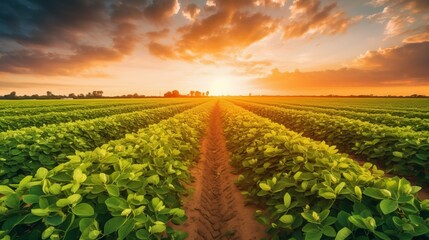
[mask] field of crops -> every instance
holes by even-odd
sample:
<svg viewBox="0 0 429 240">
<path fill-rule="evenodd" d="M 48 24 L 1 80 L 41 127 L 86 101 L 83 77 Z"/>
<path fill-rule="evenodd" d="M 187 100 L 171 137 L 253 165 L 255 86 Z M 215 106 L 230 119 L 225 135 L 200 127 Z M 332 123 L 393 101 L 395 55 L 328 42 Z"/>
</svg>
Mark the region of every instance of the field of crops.
<svg viewBox="0 0 429 240">
<path fill-rule="evenodd" d="M 247 239 L 429 239 L 429 103 L 428 99 L 369 98 L 239 97 L 219 98 L 204 98 L 154 99 L 47 100 L 43 101 L 0 101 L 0 239 Z"/>
</svg>

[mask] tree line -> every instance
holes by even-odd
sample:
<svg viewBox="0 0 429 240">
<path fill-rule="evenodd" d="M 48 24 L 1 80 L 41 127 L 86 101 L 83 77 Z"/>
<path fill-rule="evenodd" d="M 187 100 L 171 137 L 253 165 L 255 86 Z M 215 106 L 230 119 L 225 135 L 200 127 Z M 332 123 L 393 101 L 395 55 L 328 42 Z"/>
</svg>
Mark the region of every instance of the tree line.
<svg viewBox="0 0 429 240">
<path fill-rule="evenodd" d="M 172 98 L 177 97 L 208 97 L 209 95 L 209 91 L 204 92 L 191 90 L 188 94 L 183 95 L 177 90 L 172 90 L 174 91 L 169 91 L 164 94 L 164 97 Z"/>
<path fill-rule="evenodd" d="M 75 99 L 94 98 L 102 98 L 103 96 L 103 91 L 98 90 L 94 90 L 96 91 L 89 92 L 86 94 L 81 93 L 79 94 L 71 93 L 67 95 L 57 95 L 52 92 L 53 91 L 48 91 L 47 90 L 46 95 L 40 95 L 36 94 L 30 95 L 26 95 L 18 96 L 16 91 L 12 91 L 12 92 L 3 96 L 0 96 L 0 99 L 58 99 L 71 98 Z"/>
</svg>

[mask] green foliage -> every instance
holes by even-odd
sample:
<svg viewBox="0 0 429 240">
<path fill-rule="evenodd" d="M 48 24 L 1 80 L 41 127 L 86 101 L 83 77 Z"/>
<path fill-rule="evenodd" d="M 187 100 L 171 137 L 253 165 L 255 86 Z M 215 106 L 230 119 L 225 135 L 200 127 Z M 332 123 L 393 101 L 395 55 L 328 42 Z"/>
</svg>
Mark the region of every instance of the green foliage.
<svg viewBox="0 0 429 240">
<path fill-rule="evenodd" d="M 52 125 L 39 128 L 25 128 L 20 130 L 3 132 L 0 133 L 0 173 L 0 183 L 6 184 L 9 183 L 17 183 L 20 179 L 26 175 L 33 175 L 38 168 L 43 167 L 51 169 L 59 163 L 65 162 L 77 158 L 76 156 L 66 157 L 70 155 L 74 154 L 76 150 L 83 151 L 91 150 L 104 144 L 110 140 L 121 138 L 127 133 L 134 132 L 150 124 L 156 123 L 163 119 L 170 117 L 178 113 L 197 105 L 199 103 L 189 103 L 158 108 L 130 113 L 121 114 L 103 118 Z"/>
<path fill-rule="evenodd" d="M 404 178 L 388 178 L 374 165 L 368 162 L 361 166 L 345 154 L 340 154 L 337 149 L 322 142 L 317 142 L 289 130 L 284 127 L 229 103 L 224 103 L 222 107 L 223 113 L 224 130 L 229 148 L 232 154 L 232 164 L 240 175 L 236 182 L 248 198 L 258 204 L 266 205 L 268 212 L 266 216 L 258 212 L 258 219 L 269 226 L 269 231 L 274 239 L 324 239 L 328 238 L 349 239 L 365 236 L 365 239 L 410 239 L 414 237 L 429 238 L 429 214 L 427 202 L 418 200 L 415 194 L 422 188 L 412 185 Z"/>
<path fill-rule="evenodd" d="M 72 111 L 58 112 L 45 112 L 38 114 L 34 115 L 12 116 L 0 117 L 0 132 L 10 130 L 14 130 L 26 127 L 39 127 L 50 124 L 55 124 L 80 120 L 93 119 L 95 118 L 106 117 L 118 114 L 128 113 L 136 111 L 140 111 L 148 109 L 157 108 L 169 105 L 175 105 L 171 103 L 158 103 L 147 103 L 133 104 L 114 106 L 109 107 L 109 104 L 106 107 L 94 109 L 77 109 L 79 110 L 69 109 Z"/>
<path fill-rule="evenodd" d="M 420 132 L 414 131 L 407 127 L 391 127 L 381 124 L 376 124 L 334 115 L 333 114 L 317 113 L 307 111 L 282 108 L 241 101 L 235 101 L 236 104 L 261 116 L 266 117 L 285 126 L 290 129 L 297 132 L 301 132 L 306 136 L 316 140 L 325 141 L 329 144 L 335 145 L 346 152 L 351 152 L 381 166 L 388 171 L 403 176 L 411 176 L 422 183 L 425 184 L 429 183 L 429 132 L 425 131 Z"/>
<path fill-rule="evenodd" d="M 143 129 L 134 134 L 127 134 L 124 138 L 107 143 L 92 151 L 81 152 L 68 156 L 69 161 L 57 165 L 51 169 L 39 168 L 35 174 L 23 178 L 18 184 L 0 185 L 0 224 L 1 228 L 0 239 L 130 239 L 160 239 L 166 237 L 170 239 L 184 239 L 184 233 L 172 229 L 171 225 L 183 223 L 186 217 L 181 205 L 180 197 L 185 191 L 183 184 L 190 181 L 188 167 L 199 154 L 199 140 L 207 125 L 209 115 L 213 106 L 212 102 L 191 109 Z"/>
</svg>

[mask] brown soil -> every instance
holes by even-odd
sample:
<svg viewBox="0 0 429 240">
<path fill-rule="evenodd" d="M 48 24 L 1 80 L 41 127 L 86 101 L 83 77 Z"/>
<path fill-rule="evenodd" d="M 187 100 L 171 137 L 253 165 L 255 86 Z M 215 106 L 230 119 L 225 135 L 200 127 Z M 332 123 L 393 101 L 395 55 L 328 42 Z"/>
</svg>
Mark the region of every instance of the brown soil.
<svg viewBox="0 0 429 240">
<path fill-rule="evenodd" d="M 240 239 L 247 240 L 266 238 L 265 227 L 256 221 L 254 215 L 256 207 L 247 205 L 244 198 L 237 187 L 235 186 L 234 181 L 237 177 L 231 173 L 232 168 L 229 164 L 229 155 L 224 138 L 220 116 L 220 109 L 217 104 L 211 116 L 210 123 L 206 134 L 203 138 L 200 150 L 200 157 L 197 165 L 191 169 L 191 173 L 195 180 L 189 187 L 195 190 L 184 201 L 184 205 L 188 220 L 178 228 L 189 233 L 189 239 Z"/>
</svg>

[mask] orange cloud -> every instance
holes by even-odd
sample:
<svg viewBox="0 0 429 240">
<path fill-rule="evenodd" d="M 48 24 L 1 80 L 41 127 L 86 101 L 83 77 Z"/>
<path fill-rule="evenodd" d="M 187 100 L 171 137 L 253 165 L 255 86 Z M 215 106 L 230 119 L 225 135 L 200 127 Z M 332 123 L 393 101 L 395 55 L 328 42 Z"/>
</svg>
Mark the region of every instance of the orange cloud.
<svg viewBox="0 0 429 240">
<path fill-rule="evenodd" d="M 152 42 L 148 47 L 151 53 L 162 58 L 176 58 L 189 61 L 198 60 L 202 60 L 206 56 L 217 56 L 222 55 L 226 52 L 230 53 L 244 48 L 260 40 L 274 32 L 278 26 L 278 21 L 273 19 L 269 16 L 258 13 L 252 14 L 238 11 L 228 10 L 222 10 L 204 19 L 192 23 L 178 29 L 178 33 L 181 35 L 180 40 L 176 41 L 173 45 L 168 47 L 161 44 Z"/>
<path fill-rule="evenodd" d="M 301 37 L 307 34 L 312 35 L 319 34 L 332 35 L 345 32 L 349 27 L 353 23 L 361 19 L 357 17 L 351 19 L 342 11 L 337 9 L 336 2 L 322 7 L 320 0 L 295 0 L 290 7 L 291 15 L 290 22 L 284 26 L 284 33 L 283 37 L 286 39 Z"/>
<path fill-rule="evenodd" d="M 165 28 L 159 31 L 153 31 L 145 33 L 146 37 L 147 37 L 152 41 L 159 40 L 163 38 L 166 38 L 170 32 L 171 31 L 167 28 Z"/>
<path fill-rule="evenodd" d="M 429 68 L 426 67 L 429 60 L 429 42 L 424 42 L 420 43 L 411 43 L 401 46 L 383 49 L 376 51 L 369 51 L 357 59 L 353 68 L 343 68 L 335 70 L 330 70 L 303 72 L 281 72 L 275 68 L 270 75 L 266 77 L 254 80 L 254 84 L 262 88 L 276 90 L 303 90 L 307 88 L 333 88 L 356 87 L 378 87 L 382 86 L 386 87 L 399 86 L 429 86 Z"/>
<path fill-rule="evenodd" d="M 150 5 L 145 8 L 143 12 L 145 17 L 152 22 L 157 23 L 162 23 L 166 22 L 169 18 L 178 13 L 180 9 L 180 4 L 178 0 L 154 0 Z"/>
<path fill-rule="evenodd" d="M 196 4 L 192 3 L 190 4 L 188 4 L 184 10 L 182 12 L 183 16 L 189 20 L 194 22 L 199 15 L 201 11 L 201 10 Z"/>
<path fill-rule="evenodd" d="M 403 40 L 404 43 L 414 43 L 429 42 L 429 32 L 425 32 L 417 34 L 408 37 Z"/>
<path fill-rule="evenodd" d="M 170 59 L 175 58 L 177 57 L 173 50 L 172 50 L 170 46 L 164 45 L 153 41 L 148 44 L 148 49 L 151 54 L 163 59 Z"/>
</svg>

